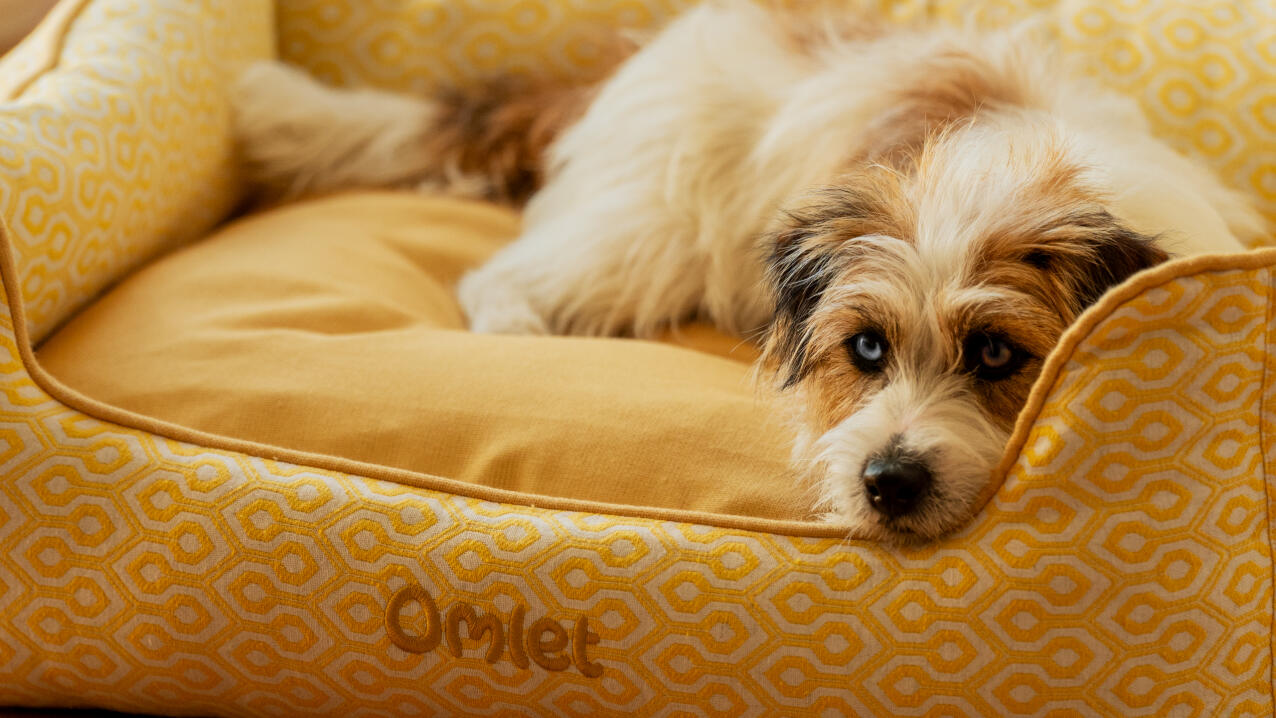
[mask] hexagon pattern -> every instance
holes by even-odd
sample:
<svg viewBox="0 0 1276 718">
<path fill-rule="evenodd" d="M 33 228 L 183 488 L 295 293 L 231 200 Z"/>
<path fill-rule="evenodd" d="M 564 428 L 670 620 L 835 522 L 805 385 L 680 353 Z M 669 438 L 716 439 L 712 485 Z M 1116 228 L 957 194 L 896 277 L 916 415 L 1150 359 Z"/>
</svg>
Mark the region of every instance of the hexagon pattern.
<svg viewBox="0 0 1276 718">
<path fill-rule="evenodd" d="M 1257 438 L 1276 429 L 1276 337 L 1271 336 L 1276 249 L 1245 259 L 1256 268 L 1192 272 L 1152 287 L 1116 308 L 1070 353 L 1004 485 L 970 527 L 938 545 L 909 550 L 666 522 L 501 505 L 183 443 L 94 419 L 54 400 L 32 381 L 22 361 L 8 308 L 0 317 L 0 433 L 8 458 L 0 492 L 0 703 L 87 704 L 148 712 L 220 715 L 648 715 L 1150 715 L 1271 714 L 1273 592 L 1268 480 L 1276 452 Z M 587 648 L 602 675 L 540 668 L 499 643 L 493 661 L 462 633 L 457 648 L 409 652 L 390 635 L 388 616 L 409 635 L 425 636 L 431 619 L 418 604 L 391 609 L 392 597 L 406 586 L 425 587 L 440 617 L 465 604 L 510 626 L 518 613 L 570 626 L 586 616 L 597 640 Z M 1167 347 L 1201 347 L 1208 361 Z"/>
<path fill-rule="evenodd" d="M 272 50 L 271 6 L 258 0 L 193 0 L 189 2 L 147 2 L 143 0 L 68 0 L 52 15 L 62 33 L 43 42 L 24 43 L 4 58 L 0 89 L 14 77 L 32 78 L 9 90 L 22 99 L 0 111 L 0 216 L 8 223 L 21 277 L 21 294 L 36 341 L 109 283 L 158 252 L 202 235 L 234 206 L 239 196 L 230 140 L 226 82 L 246 60 L 267 57 Z"/>
<path fill-rule="evenodd" d="M 178 441 L 95 418 L 58 401 L 33 380 L 17 338 L 21 326 L 42 334 L 136 261 L 201 230 L 234 202 L 221 85 L 236 61 L 265 53 L 271 15 L 264 3 L 90 0 L 63 5 L 69 29 L 49 58 L 29 44 L 3 67 L 36 67 L 34 78 L 0 113 L 0 254 L 6 293 L 23 304 L 0 306 L 0 704 L 91 705 L 144 712 L 231 716 L 350 715 L 1245 715 L 1272 715 L 1273 581 L 1269 476 L 1276 470 L 1275 250 L 1205 269 L 1189 264 L 1099 317 L 1066 358 L 1004 484 L 969 528 L 937 545 L 906 550 L 817 538 L 502 505 Z M 1003 0 L 983 5 L 994 21 L 1040 6 L 1079 26 L 1062 32 L 1077 45 L 1096 42 L 1146 102 L 1160 102 L 1159 127 L 1198 126 L 1208 146 L 1244 146 L 1221 165 L 1262 178 L 1274 150 L 1264 120 L 1275 60 L 1266 3 L 1127 0 L 1115 3 Z M 281 0 L 281 50 L 332 76 L 406 86 L 422 67 L 443 79 L 529 62 L 569 71 L 589 60 L 573 29 L 595 23 L 646 24 L 672 9 L 656 2 Z M 503 647 L 492 663 L 469 637 L 421 653 L 405 651 L 386 624 L 421 639 L 434 620 L 419 600 L 390 615 L 391 599 L 407 586 L 423 586 L 442 616 L 465 604 L 509 627 L 516 612 L 570 627 L 587 617 L 597 677 L 572 664 L 550 671 Z M 953 3 L 894 3 L 893 12 L 950 11 Z"/>
</svg>

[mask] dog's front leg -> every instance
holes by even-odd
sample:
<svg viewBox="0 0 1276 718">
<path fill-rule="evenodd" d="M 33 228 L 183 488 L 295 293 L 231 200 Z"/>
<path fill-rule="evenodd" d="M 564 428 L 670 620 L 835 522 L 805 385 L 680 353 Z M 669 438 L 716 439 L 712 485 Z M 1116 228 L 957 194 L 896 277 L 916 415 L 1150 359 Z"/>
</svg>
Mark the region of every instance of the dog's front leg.
<svg viewBox="0 0 1276 718">
<path fill-rule="evenodd" d="M 533 225 L 519 239 L 462 279 L 457 293 L 474 331 L 490 333 L 537 333 L 647 336 L 695 312 L 702 302 L 705 283 L 705 259 L 685 229 L 651 221 L 650 217 L 626 227 L 623 215 L 610 222 L 590 222 L 577 215 Z"/>
</svg>

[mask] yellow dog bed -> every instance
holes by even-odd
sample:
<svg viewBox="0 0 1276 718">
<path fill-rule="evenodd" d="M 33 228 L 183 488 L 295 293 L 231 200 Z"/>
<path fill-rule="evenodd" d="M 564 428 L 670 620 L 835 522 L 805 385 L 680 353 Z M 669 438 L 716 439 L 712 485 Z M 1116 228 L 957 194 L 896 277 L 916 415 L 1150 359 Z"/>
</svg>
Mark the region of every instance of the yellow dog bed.
<svg viewBox="0 0 1276 718">
<path fill-rule="evenodd" d="M 277 52 L 330 80 L 411 89 L 523 66 L 570 73 L 590 64 L 592 29 L 600 24 L 651 25 L 674 10 L 654 0 L 569 6 L 551 2 L 287 0 L 268 2 L 68 0 L 0 68 L 0 258 L 0 666 L 0 702 L 203 715 L 779 715 L 1272 714 L 1273 577 L 1269 475 L 1276 467 L 1275 249 L 1176 261 L 1130 280 L 1087 313 L 1047 362 L 985 506 L 966 530 L 933 546 L 904 550 L 841 541 L 841 528 L 809 523 L 781 473 L 786 439 L 747 380 L 750 348 L 698 328 L 663 343 L 466 335 L 446 285 L 516 231 L 516 218 L 496 208 L 406 195 L 364 194 L 318 200 L 222 225 L 239 199 L 224 87 L 245 62 Z M 1159 133 L 1206 160 L 1276 219 L 1276 15 L 1263 0 L 1214 2 L 979 2 L 987 23 L 1045 12 L 1067 52 L 1140 99 Z M 892 16 L 963 15 L 964 2 L 884 3 Z"/>
</svg>

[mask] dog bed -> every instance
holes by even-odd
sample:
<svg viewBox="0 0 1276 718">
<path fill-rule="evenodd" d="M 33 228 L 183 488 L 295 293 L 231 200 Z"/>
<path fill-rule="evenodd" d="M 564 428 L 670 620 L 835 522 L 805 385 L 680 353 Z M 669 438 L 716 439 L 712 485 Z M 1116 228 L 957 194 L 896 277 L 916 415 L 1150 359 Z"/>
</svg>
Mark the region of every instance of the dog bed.
<svg viewBox="0 0 1276 718">
<path fill-rule="evenodd" d="M 571 74 L 589 66 L 597 27 L 653 25 L 676 8 L 651 0 L 588 4 L 341 0 L 205 1 L 67 0 L 0 68 L 0 280 L 0 703 L 198 715 L 1269 715 L 1274 711 L 1271 472 L 1276 470 L 1276 248 L 1177 260 L 1130 279 L 1087 312 L 1047 361 L 982 509 L 966 529 L 929 547 L 895 548 L 843 540 L 845 528 L 809 522 L 782 474 L 786 436 L 748 380 L 749 347 L 696 327 L 661 341 L 470 336 L 446 285 L 516 231 L 516 217 L 487 205 L 390 193 L 350 193 L 228 221 L 241 196 L 228 130 L 227 83 L 247 61 L 279 54 L 329 80 L 410 89 L 524 67 Z M 1276 219 L 1276 14 L 1261 0 L 1211 3 L 1006 0 L 979 4 L 979 21 L 1002 22 L 1041 11 L 1069 54 L 1142 101 L 1157 132 L 1203 158 Z M 900 3 L 885 8 L 902 20 L 924 13 L 964 17 L 965 2 Z"/>
</svg>

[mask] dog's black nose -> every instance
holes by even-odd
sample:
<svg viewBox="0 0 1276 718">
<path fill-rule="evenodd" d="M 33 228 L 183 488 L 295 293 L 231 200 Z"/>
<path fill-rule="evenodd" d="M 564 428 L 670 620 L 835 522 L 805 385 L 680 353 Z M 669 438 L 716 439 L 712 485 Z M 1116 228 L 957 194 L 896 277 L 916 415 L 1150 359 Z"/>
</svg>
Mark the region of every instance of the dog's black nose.
<svg viewBox="0 0 1276 718">
<path fill-rule="evenodd" d="M 908 457 L 887 456 L 870 459 L 866 464 L 862 474 L 868 498 L 875 509 L 891 519 L 907 514 L 916 508 L 926 494 L 932 482 L 932 475 L 924 463 Z"/>
</svg>

